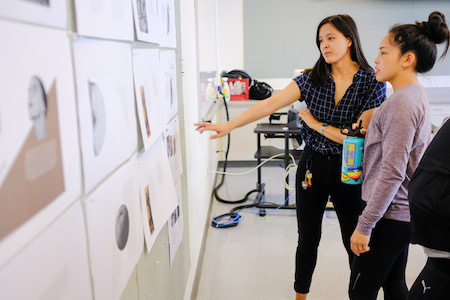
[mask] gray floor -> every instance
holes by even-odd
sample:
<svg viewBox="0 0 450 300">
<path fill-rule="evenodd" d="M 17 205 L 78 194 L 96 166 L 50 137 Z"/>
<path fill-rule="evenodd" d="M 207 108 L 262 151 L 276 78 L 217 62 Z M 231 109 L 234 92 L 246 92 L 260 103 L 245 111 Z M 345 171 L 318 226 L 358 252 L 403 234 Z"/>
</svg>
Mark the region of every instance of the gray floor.
<svg viewBox="0 0 450 300">
<path fill-rule="evenodd" d="M 257 209 L 246 209 L 240 214 L 244 217 L 237 227 L 220 229 L 209 227 L 207 237 L 197 296 L 196 300 L 247 299 L 295 299 L 293 288 L 294 261 L 297 238 L 297 229 L 295 211 L 286 209 L 269 212 L 267 216 L 259 217 Z M 308 299 L 318 300 L 333 299 L 347 299 L 346 289 L 348 284 L 349 272 L 345 250 L 341 242 L 338 222 L 334 211 L 327 211 L 323 221 L 323 232 L 319 250 L 318 263 L 313 277 L 311 289 Z M 256 186 L 256 171 L 246 175 L 236 176 L 226 175 L 224 185 L 218 192 L 223 199 L 239 199 Z M 279 166 L 266 166 L 262 168 L 263 181 L 266 185 L 266 202 L 284 203 L 283 167 Z M 407 270 L 407 282 L 410 287 L 424 265 L 426 258 L 420 246 L 411 245 Z M 235 205 L 222 204 L 214 199 L 212 207 L 212 217 L 229 212 Z M 251 168 L 229 168 L 228 172 L 243 172 Z M 294 203 L 295 196 L 293 192 L 290 203 Z M 291 185 L 295 176 L 291 174 Z M 384 299 L 380 292 L 378 299 Z"/>
</svg>

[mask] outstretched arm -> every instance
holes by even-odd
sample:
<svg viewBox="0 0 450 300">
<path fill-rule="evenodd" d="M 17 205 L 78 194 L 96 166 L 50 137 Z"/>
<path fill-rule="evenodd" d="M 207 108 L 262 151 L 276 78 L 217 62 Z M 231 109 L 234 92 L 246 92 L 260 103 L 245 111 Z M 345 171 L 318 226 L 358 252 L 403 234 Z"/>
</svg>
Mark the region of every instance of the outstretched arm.
<svg viewBox="0 0 450 300">
<path fill-rule="evenodd" d="M 297 84 L 293 80 L 288 86 L 276 94 L 266 99 L 259 102 L 240 115 L 238 117 L 223 124 L 213 124 L 208 122 L 204 122 L 193 124 L 196 126 L 196 130 L 202 133 L 209 130 L 216 131 L 217 134 L 211 136 L 210 138 L 213 139 L 225 136 L 234 129 L 245 125 L 260 119 L 271 114 L 301 98 L 300 90 Z"/>
</svg>

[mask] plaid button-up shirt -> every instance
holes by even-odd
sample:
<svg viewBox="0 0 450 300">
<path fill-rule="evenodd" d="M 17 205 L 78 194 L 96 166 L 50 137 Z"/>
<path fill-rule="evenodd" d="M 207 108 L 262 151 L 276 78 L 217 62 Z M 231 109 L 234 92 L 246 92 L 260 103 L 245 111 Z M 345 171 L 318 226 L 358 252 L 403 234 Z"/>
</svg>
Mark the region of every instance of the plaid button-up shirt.
<svg viewBox="0 0 450 300">
<path fill-rule="evenodd" d="M 356 123 L 360 115 L 365 111 L 380 106 L 386 97 L 386 84 L 377 81 L 373 72 L 367 71 L 360 68 L 355 75 L 352 83 L 345 93 L 341 100 L 335 106 L 335 83 L 331 74 L 324 86 L 316 86 L 312 85 L 310 72 L 306 72 L 293 79 L 300 88 L 301 96 L 300 101 L 304 101 L 315 119 L 337 128 L 344 128 Z M 324 155 L 339 154 L 342 152 L 342 145 L 332 141 L 310 128 L 303 122 L 301 130 L 302 137 L 306 144 L 315 151 Z"/>
</svg>

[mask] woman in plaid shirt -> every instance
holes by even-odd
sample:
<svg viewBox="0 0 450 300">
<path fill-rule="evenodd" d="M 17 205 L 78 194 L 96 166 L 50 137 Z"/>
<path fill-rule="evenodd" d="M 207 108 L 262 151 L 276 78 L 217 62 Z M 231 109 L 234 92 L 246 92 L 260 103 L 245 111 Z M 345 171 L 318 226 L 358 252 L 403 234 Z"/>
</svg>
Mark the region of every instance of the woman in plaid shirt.
<svg viewBox="0 0 450 300">
<path fill-rule="evenodd" d="M 350 247 L 350 237 L 356 225 L 358 217 L 363 207 L 361 196 L 361 187 L 357 185 L 348 185 L 340 182 L 340 172 L 343 136 L 341 129 L 361 120 L 366 129 L 375 110 L 385 98 L 385 84 L 377 82 L 372 69 L 363 55 L 356 25 L 349 15 L 334 15 L 324 19 L 317 28 L 316 43 L 321 55 L 314 67 L 297 77 L 283 90 L 256 104 L 236 118 L 224 124 L 213 124 L 205 122 L 195 124 L 200 133 L 206 130 L 217 131 L 209 138 L 213 139 L 224 136 L 235 128 L 248 124 L 268 115 L 298 100 L 305 101 L 307 108 L 298 113 L 302 120 L 302 137 L 306 144 L 299 161 L 296 179 L 296 203 L 299 237 L 296 258 L 296 271 L 294 288 L 296 292 L 296 299 L 305 299 L 310 287 L 312 275 L 316 264 L 317 250 L 321 235 L 321 224 L 326 205 L 329 199 L 333 202 L 340 224 L 343 242 L 348 254 L 350 264 L 353 257 Z M 312 175 L 310 186 L 304 189 L 301 184 L 305 179 L 307 172 Z"/>
</svg>

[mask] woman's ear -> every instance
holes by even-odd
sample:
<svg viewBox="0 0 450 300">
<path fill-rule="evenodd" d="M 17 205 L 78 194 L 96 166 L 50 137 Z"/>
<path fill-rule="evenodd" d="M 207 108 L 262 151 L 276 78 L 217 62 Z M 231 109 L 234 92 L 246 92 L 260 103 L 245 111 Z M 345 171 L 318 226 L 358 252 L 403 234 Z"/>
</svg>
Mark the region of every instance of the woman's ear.
<svg viewBox="0 0 450 300">
<path fill-rule="evenodd" d="M 403 67 L 407 68 L 408 67 L 414 66 L 416 63 L 416 56 L 413 52 L 409 51 L 405 53 L 402 58 L 403 60 Z"/>
<path fill-rule="evenodd" d="M 352 39 L 349 37 L 347 37 L 348 43 L 348 48 L 350 48 L 352 44 Z"/>
</svg>

